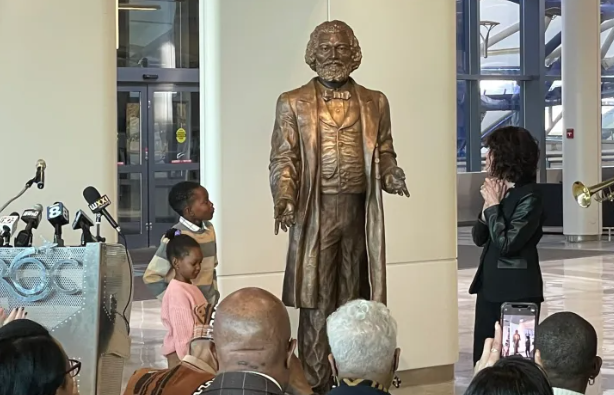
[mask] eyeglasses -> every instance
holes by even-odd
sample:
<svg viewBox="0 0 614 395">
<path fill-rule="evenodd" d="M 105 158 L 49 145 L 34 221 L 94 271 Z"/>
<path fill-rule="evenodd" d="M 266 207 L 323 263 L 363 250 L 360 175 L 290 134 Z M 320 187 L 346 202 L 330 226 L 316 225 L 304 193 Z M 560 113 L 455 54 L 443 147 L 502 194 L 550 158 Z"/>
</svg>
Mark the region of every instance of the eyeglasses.
<svg viewBox="0 0 614 395">
<path fill-rule="evenodd" d="M 80 361 L 72 359 L 69 359 L 70 368 L 67 370 L 65 374 L 70 374 L 71 378 L 77 376 L 80 372 L 82 365 Z"/>
</svg>

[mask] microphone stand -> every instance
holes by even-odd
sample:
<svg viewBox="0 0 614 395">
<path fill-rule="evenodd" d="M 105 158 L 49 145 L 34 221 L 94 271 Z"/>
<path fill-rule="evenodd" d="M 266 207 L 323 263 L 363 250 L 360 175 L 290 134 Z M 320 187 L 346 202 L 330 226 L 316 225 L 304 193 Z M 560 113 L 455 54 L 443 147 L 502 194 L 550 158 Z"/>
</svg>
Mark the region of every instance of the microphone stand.
<svg viewBox="0 0 614 395">
<path fill-rule="evenodd" d="M 26 228 L 18 233 L 14 240 L 15 247 L 30 247 L 32 246 L 33 234 L 32 229 L 30 229 Z"/>
<path fill-rule="evenodd" d="M 61 226 L 56 226 L 54 236 L 54 243 L 56 243 L 58 247 L 64 247 L 64 241 L 62 238 L 62 233 Z"/>
<path fill-rule="evenodd" d="M 104 243 L 106 240 L 105 238 L 100 236 L 100 229 L 102 214 L 100 213 L 96 213 L 96 218 L 95 222 L 96 226 L 96 241 Z"/>
<path fill-rule="evenodd" d="M 96 242 L 97 241 L 93 236 L 90 231 L 89 228 L 86 227 L 82 228 L 81 245 L 81 246 L 85 246 L 88 243 Z"/>
<path fill-rule="evenodd" d="M 10 204 L 22 196 L 36 181 L 36 177 L 35 177 L 26 182 L 26 183 L 24 187 L 20 192 L 20 193 L 8 201 L 1 207 L 0 208 L 0 213 L 6 209 Z"/>
</svg>

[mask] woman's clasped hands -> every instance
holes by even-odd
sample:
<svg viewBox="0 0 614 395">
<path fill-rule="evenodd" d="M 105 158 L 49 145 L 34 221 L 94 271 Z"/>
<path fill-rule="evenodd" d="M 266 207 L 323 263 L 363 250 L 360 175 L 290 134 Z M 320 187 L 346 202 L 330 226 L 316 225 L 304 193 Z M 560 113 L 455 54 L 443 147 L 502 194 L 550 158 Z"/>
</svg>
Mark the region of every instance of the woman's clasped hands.
<svg viewBox="0 0 614 395">
<path fill-rule="evenodd" d="M 507 183 L 503 180 L 491 178 L 487 178 L 482 186 L 481 185 L 480 192 L 484 200 L 484 207 L 485 209 L 492 206 L 498 205 L 505 196 L 507 192 L 508 188 Z"/>
</svg>

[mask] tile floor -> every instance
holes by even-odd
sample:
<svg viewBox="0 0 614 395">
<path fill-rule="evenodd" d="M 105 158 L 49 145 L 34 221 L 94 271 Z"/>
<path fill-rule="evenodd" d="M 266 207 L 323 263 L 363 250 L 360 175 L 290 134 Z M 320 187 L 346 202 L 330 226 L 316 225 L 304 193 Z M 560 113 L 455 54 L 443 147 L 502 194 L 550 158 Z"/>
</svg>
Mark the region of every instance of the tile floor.
<svg viewBox="0 0 614 395">
<path fill-rule="evenodd" d="M 612 255 L 594 256 L 590 257 L 542 262 L 542 268 L 546 290 L 546 302 L 543 306 L 542 318 L 559 311 L 568 310 L 578 313 L 591 322 L 597 331 L 600 343 L 600 354 L 604 361 L 602 373 L 593 387 L 589 388 L 589 394 L 614 394 L 614 243 L 600 242 L 586 245 L 581 249 L 600 251 L 612 251 Z M 454 382 L 430 386 L 402 389 L 395 391 L 395 395 L 433 395 L 462 394 L 471 379 L 472 373 L 471 359 L 473 312 L 474 299 L 466 293 L 476 268 L 458 270 L 459 293 L 458 297 L 460 350 L 459 361 L 456 365 L 456 378 Z M 156 367 L 165 367 L 165 362 L 160 355 L 161 341 L 165 332 L 159 318 L 159 302 L 155 300 L 133 302 L 131 322 L 132 332 L 132 356 L 124 371 L 124 382 L 136 368 L 147 366 Z M 542 248 L 578 249 L 578 246 L 566 246 L 559 235 L 545 238 Z M 459 230 L 459 244 L 467 245 L 470 241 L 465 230 Z"/>
</svg>

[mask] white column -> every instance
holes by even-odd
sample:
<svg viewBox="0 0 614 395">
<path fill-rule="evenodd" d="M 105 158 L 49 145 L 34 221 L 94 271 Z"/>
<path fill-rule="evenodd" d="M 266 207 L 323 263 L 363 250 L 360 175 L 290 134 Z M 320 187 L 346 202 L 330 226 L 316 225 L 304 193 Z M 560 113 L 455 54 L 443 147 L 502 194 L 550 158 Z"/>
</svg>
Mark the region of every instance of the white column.
<svg viewBox="0 0 614 395">
<path fill-rule="evenodd" d="M 364 57 L 360 68 L 354 75 L 358 82 L 371 89 L 384 91 L 390 100 L 393 132 L 399 163 L 406 171 L 412 198 L 387 196 L 385 200 L 388 264 L 388 301 L 399 324 L 399 344 L 403 348 L 401 364 L 403 370 L 444 366 L 450 380 L 458 354 L 458 332 L 456 246 L 456 69 L 455 2 L 447 0 L 414 1 L 402 0 L 305 0 L 299 1 L 277 0 L 248 1 L 242 0 L 201 0 L 202 21 L 201 44 L 202 165 L 203 183 L 210 191 L 216 207 L 214 222 L 218 236 L 218 283 L 223 296 L 241 287 L 258 286 L 281 295 L 287 245 L 287 233 L 274 236 L 273 206 L 269 188 L 268 171 L 271 132 L 273 127 L 276 101 L 279 94 L 306 84 L 314 74 L 304 62 L 305 48 L 313 29 L 327 19 L 329 5 L 331 18 L 344 20 L 353 27 L 362 47 Z M 297 313 L 290 315 L 296 324 Z M 423 44 L 428 34 L 428 45 Z"/>
<path fill-rule="evenodd" d="M 103 0 L 42 0 L 20 1 L 0 0 L 0 45 L 3 55 L 0 67 L 0 121 L 1 154 L 3 169 L 0 179 L 0 205 L 19 192 L 27 180 L 34 176 L 36 159 L 43 158 L 47 163 L 47 180 L 43 191 L 33 187 L 20 199 L 7 208 L 5 215 L 13 211 L 20 212 L 38 203 L 45 207 L 57 201 L 62 201 L 70 211 L 71 220 L 77 210 L 82 209 L 90 213 L 81 191 L 90 184 L 112 199 L 111 213 L 115 216 L 117 205 L 117 150 L 115 1 Z M 45 218 L 34 234 L 35 245 L 43 244 L 40 236 L 52 241 L 53 230 Z M 67 244 L 78 244 L 81 234 L 65 228 L 64 238 Z M 104 224 L 104 234 L 111 243 L 116 240 L 115 232 Z"/>
<path fill-rule="evenodd" d="M 588 186 L 601 181 L 601 99 L 600 80 L 601 76 L 600 35 L 600 0 L 562 0 L 563 63 L 562 67 L 563 103 L 563 211 L 564 233 L 569 241 L 597 240 L 601 232 L 601 206 L 595 202 L 588 208 L 581 208 L 574 199 L 571 192 L 572 183 L 579 180 Z M 568 131 L 573 130 L 573 139 L 568 136 Z"/>
<path fill-rule="evenodd" d="M 268 171 L 271 135 L 274 123 L 276 100 L 281 93 L 298 87 L 309 81 L 313 73 L 304 61 L 305 48 L 312 30 L 327 18 L 327 0 L 290 1 L 286 0 L 201 0 L 201 38 L 200 42 L 201 68 L 201 170 L 203 184 L 210 192 L 216 210 L 213 222 L 216 228 L 219 260 L 218 283 L 222 297 L 240 288 L 254 285 L 266 289 L 281 297 L 288 236 L 284 233 L 274 236 L 273 206 L 269 185 Z M 295 330 L 298 323 L 298 312 L 291 309 L 291 317 Z"/>
<path fill-rule="evenodd" d="M 361 45 L 363 56 L 362 65 L 353 75 L 357 82 L 368 88 L 383 91 L 387 96 L 391 106 L 392 132 L 399 166 L 405 169 L 411 198 L 405 199 L 385 194 L 384 203 L 388 273 L 388 304 L 398 323 L 398 340 L 401 353 L 400 370 L 429 368 L 436 380 L 451 379 L 454 364 L 458 359 L 458 330 L 456 186 L 456 67 L 455 2 L 447 0 L 331 0 L 331 19 L 343 20 L 352 27 Z M 425 372 L 421 370 L 402 375 L 404 385 L 423 384 Z"/>
<path fill-rule="evenodd" d="M 199 4 L 201 14 L 199 20 L 200 42 L 200 103 L 201 107 L 200 128 L 201 137 L 200 166 L 201 183 L 207 188 L 211 199 L 216 208 L 215 226 L 217 238 L 216 242 L 218 251 L 217 256 L 219 261 L 224 261 L 223 236 L 223 222 L 218 220 L 224 212 L 224 199 L 222 199 L 222 165 L 221 109 L 221 4 L 222 0 L 201 0 Z"/>
</svg>

